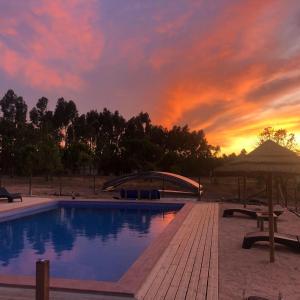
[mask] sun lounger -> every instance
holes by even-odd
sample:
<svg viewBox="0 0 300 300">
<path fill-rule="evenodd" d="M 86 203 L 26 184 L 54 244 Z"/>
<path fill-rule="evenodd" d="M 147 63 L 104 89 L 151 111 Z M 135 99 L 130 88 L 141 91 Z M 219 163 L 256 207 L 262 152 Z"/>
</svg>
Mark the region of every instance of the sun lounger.
<svg viewBox="0 0 300 300">
<path fill-rule="evenodd" d="M 140 190 L 140 199 L 151 199 L 151 192 L 148 190 Z"/>
<path fill-rule="evenodd" d="M 17 193 L 10 193 L 3 187 L 1 187 L 0 190 L 0 199 L 4 199 L 2 198 L 8 199 L 8 202 L 13 202 L 14 199 L 20 199 L 20 201 L 22 201 L 22 197 L 21 194 Z"/>
<path fill-rule="evenodd" d="M 251 218 L 255 218 L 257 217 L 257 213 L 267 213 L 266 211 L 258 210 L 253 210 L 241 208 L 231 208 L 229 209 L 224 209 L 223 213 L 223 217 L 231 217 L 235 214 L 233 213 L 239 213 L 247 215 L 251 217 Z M 275 215 L 279 216 L 280 215 L 285 211 L 281 208 L 275 208 L 273 211 Z"/>
<path fill-rule="evenodd" d="M 120 198 L 123 199 L 145 199 L 160 199 L 160 192 L 157 190 L 139 190 L 141 191 L 135 190 L 129 190 L 121 189 L 120 192 Z M 119 199 L 119 197 L 114 197 L 115 199 Z"/>
<path fill-rule="evenodd" d="M 230 209 L 225 209 L 223 212 L 223 217 L 231 217 L 236 213 L 244 214 L 250 216 L 252 218 L 256 218 L 257 216 L 256 211 L 247 209 L 239 208 L 234 208 Z"/>
<path fill-rule="evenodd" d="M 151 199 L 160 199 L 160 192 L 157 190 L 152 190 L 151 193 Z"/>
<path fill-rule="evenodd" d="M 274 233 L 274 239 L 275 243 L 286 245 L 286 246 L 300 251 L 300 243 L 299 236 L 286 234 L 276 233 Z M 253 232 L 245 235 L 242 247 L 245 249 L 250 249 L 253 245 L 254 243 L 263 241 L 265 242 L 269 242 L 269 233 L 267 232 Z"/>
<path fill-rule="evenodd" d="M 124 199 L 126 195 L 125 193 L 126 193 L 124 189 L 121 189 L 120 191 L 120 195 L 121 199 Z"/>
<path fill-rule="evenodd" d="M 126 195 L 126 199 L 138 199 L 138 191 L 136 190 L 127 190 L 125 191 Z"/>
</svg>

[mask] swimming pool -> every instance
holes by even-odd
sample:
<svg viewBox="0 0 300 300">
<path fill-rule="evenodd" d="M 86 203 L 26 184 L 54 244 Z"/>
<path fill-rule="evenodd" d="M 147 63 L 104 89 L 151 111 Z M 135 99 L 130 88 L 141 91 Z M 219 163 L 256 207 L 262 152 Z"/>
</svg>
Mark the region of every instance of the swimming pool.
<svg viewBox="0 0 300 300">
<path fill-rule="evenodd" d="M 108 281 L 118 281 L 147 247 L 164 229 L 174 218 L 177 212 L 183 204 L 122 203 L 114 202 L 81 202 L 61 201 L 55 205 L 48 207 L 46 211 L 22 213 L 16 216 L 11 220 L 5 220 L 0 223 L 0 274 L 11 275 L 35 275 L 35 261 L 39 259 L 49 259 L 51 264 L 50 273 L 52 277 L 72 279 Z"/>
</svg>

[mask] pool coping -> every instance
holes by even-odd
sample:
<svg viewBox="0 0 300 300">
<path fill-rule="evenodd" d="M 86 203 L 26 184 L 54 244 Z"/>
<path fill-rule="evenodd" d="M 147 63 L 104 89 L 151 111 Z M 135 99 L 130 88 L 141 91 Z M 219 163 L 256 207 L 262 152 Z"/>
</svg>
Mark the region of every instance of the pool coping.
<svg viewBox="0 0 300 300">
<path fill-rule="evenodd" d="M 36 212 L 41 209 L 51 206 L 57 205 L 61 202 L 69 201 L 74 202 L 99 202 L 124 203 L 166 204 L 183 204 L 183 207 L 178 211 L 173 221 L 157 236 L 123 275 L 117 282 L 89 280 L 83 280 L 59 278 L 50 278 L 50 289 L 63 291 L 78 292 L 92 293 L 121 296 L 134 297 L 150 273 L 154 266 L 169 244 L 171 240 L 180 227 L 187 216 L 195 204 L 194 202 L 182 200 L 183 201 L 143 201 L 109 200 L 105 199 L 89 200 L 69 200 L 63 199 L 61 200 L 54 200 L 47 203 L 31 205 L 24 207 L 16 208 L 1 212 L 1 216 L 7 214 L 8 218 L 12 215 L 25 210 L 37 208 Z M 27 288 L 35 288 L 35 276 L 26 276 L 4 275 L 0 275 L 0 286 L 5 286 Z"/>
</svg>

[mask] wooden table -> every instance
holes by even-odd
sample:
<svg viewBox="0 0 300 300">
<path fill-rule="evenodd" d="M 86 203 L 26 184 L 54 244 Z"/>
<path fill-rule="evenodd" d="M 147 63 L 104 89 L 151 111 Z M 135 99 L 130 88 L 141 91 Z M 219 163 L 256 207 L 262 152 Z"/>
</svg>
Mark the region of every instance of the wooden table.
<svg viewBox="0 0 300 300">
<path fill-rule="evenodd" d="M 260 228 L 260 231 L 264 231 L 264 221 L 268 221 L 269 219 L 269 213 L 267 212 L 257 212 L 257 227 Z M 278 216 L 274 213 L 273 212 L 274 224 L 274 231 L 277 232 L 278 232 L 277 221 Z"/>
</svg>

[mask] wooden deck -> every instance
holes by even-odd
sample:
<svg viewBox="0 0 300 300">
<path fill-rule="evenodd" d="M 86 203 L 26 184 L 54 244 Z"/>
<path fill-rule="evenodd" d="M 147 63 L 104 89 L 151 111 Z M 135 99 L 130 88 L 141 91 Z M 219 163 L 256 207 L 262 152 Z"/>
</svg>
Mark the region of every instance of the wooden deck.
<svg viewBox="0 0 300 300">
<path fill-rule="evenodd" d="M 139 300 L 143 299 L 147 300 L 154 299 L 185 299 L 189 300 L 198 299 L 204 299 L 213 300 L 218 299 L 218 217 L 219 211 L 218 204 L 212 203 L 197 203 L 191 211 L 165 251 L 136 295 Z"/>
</svg>

